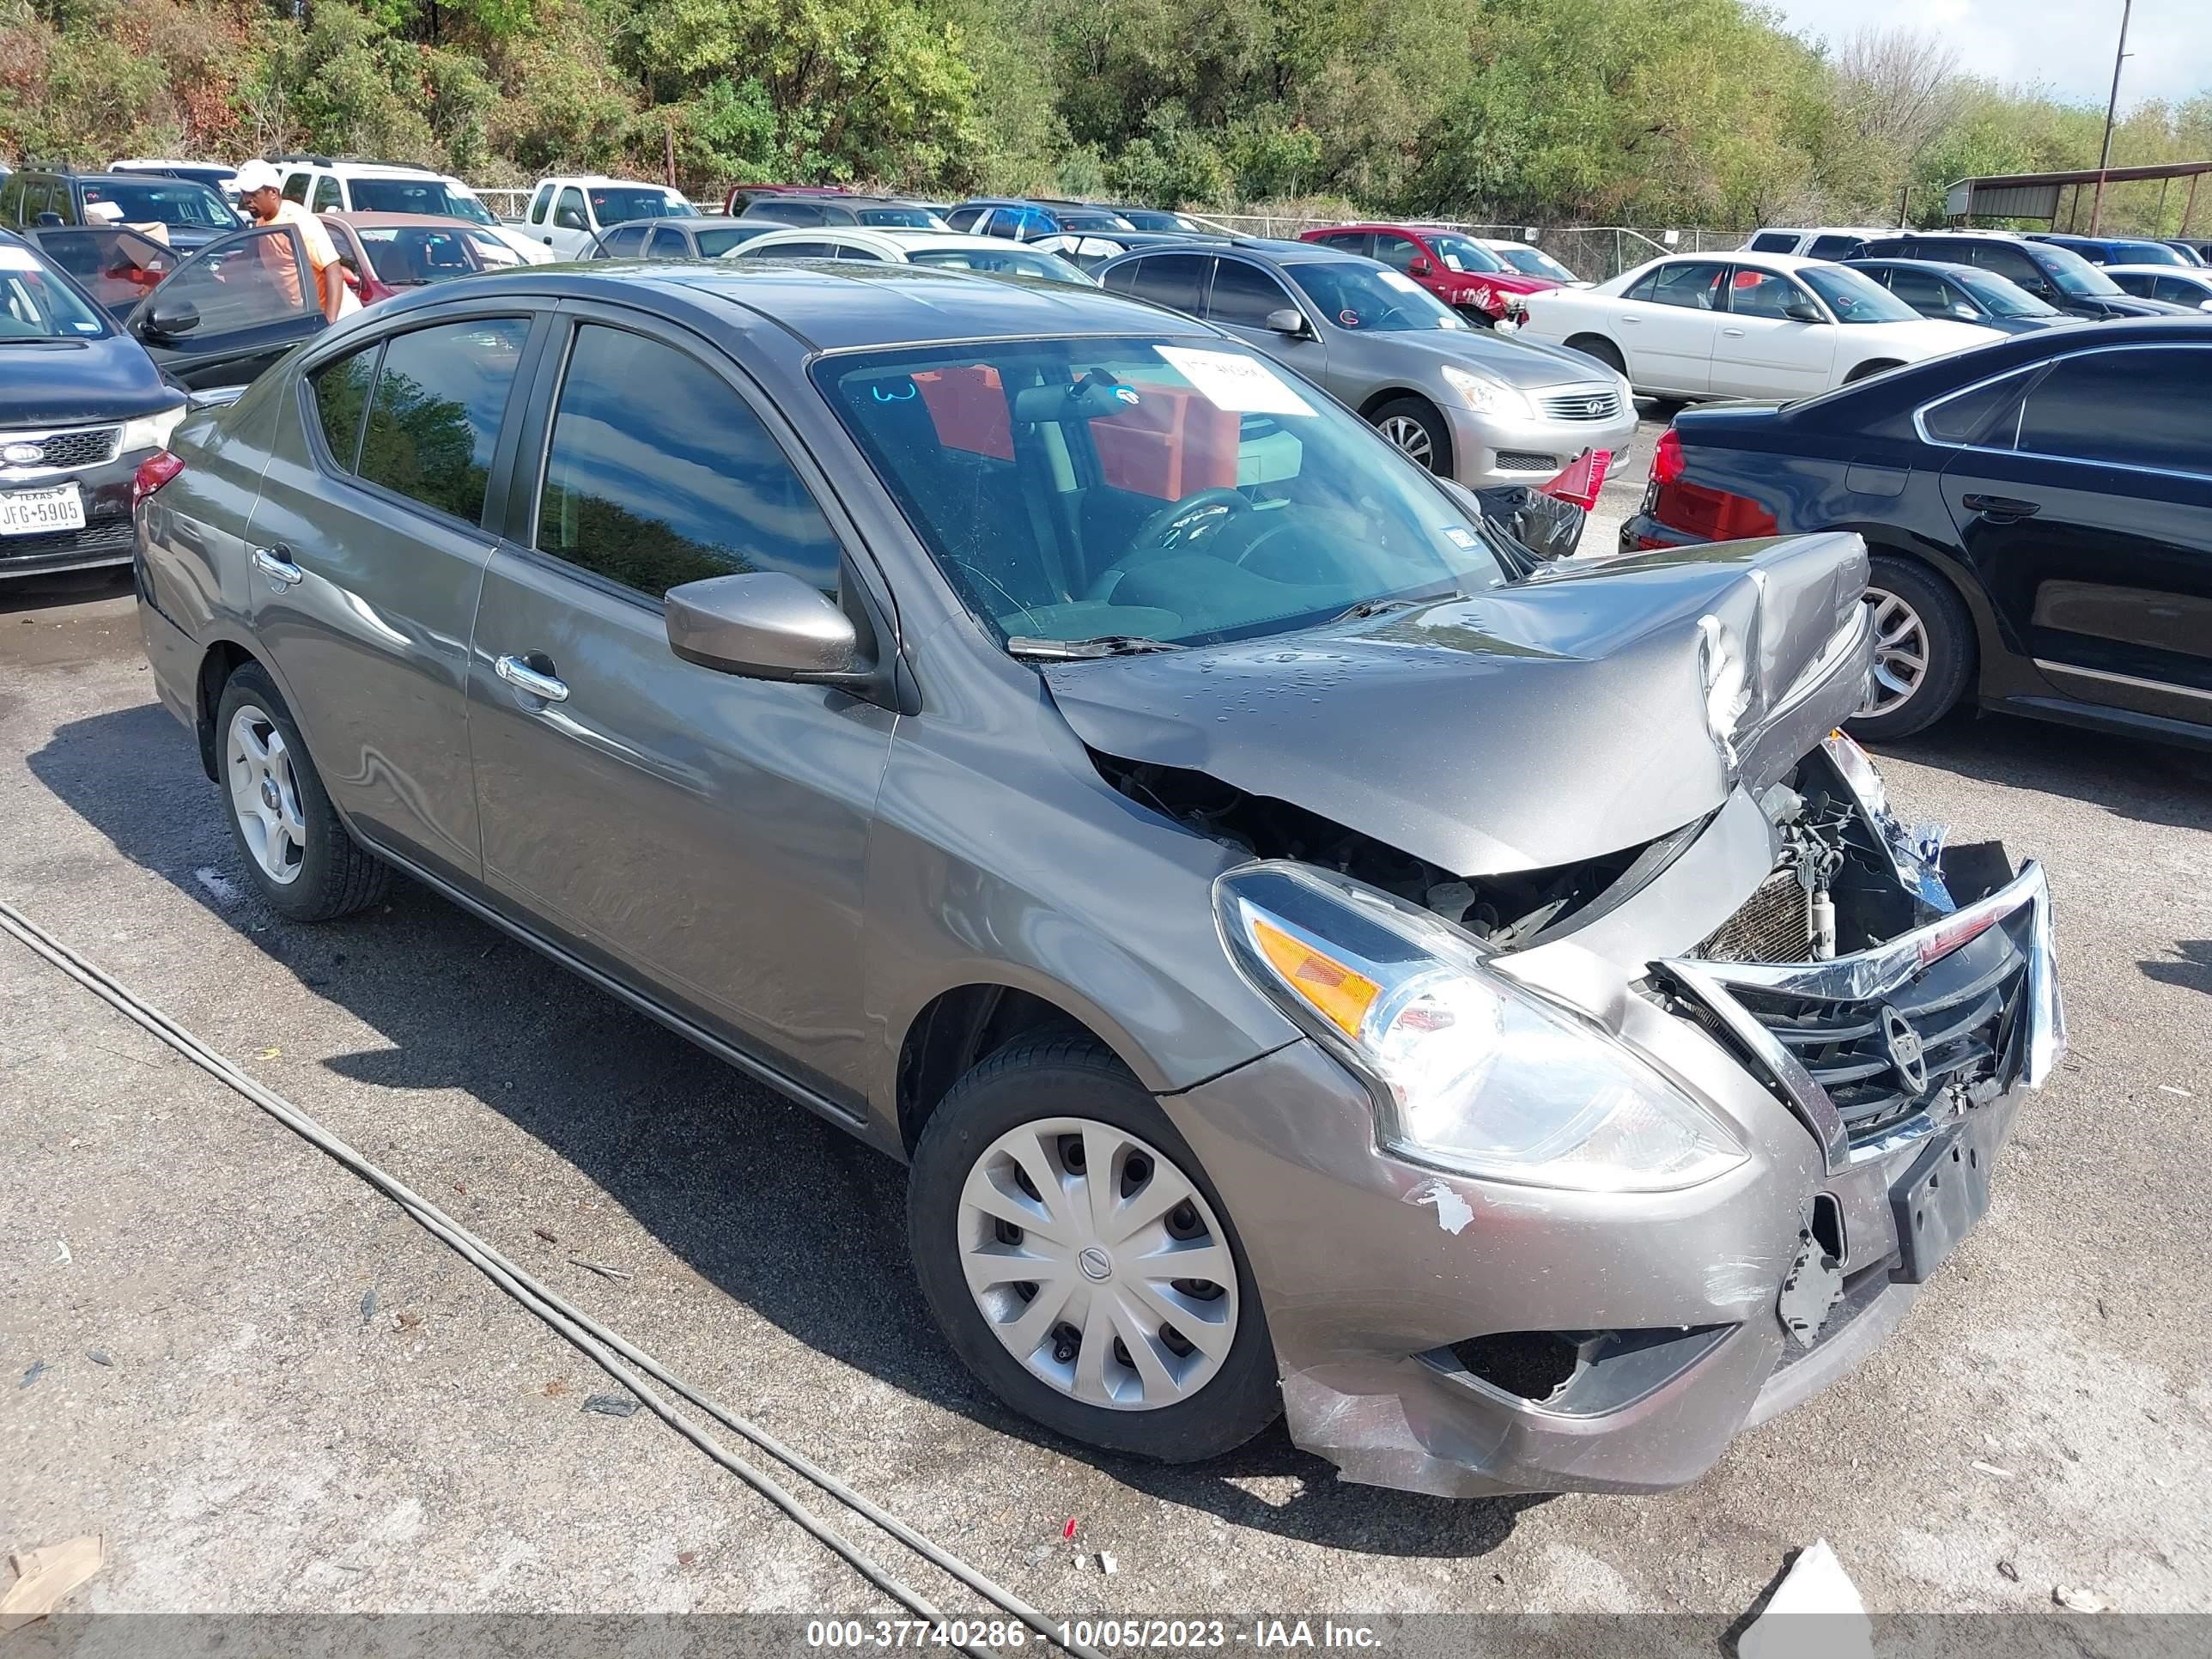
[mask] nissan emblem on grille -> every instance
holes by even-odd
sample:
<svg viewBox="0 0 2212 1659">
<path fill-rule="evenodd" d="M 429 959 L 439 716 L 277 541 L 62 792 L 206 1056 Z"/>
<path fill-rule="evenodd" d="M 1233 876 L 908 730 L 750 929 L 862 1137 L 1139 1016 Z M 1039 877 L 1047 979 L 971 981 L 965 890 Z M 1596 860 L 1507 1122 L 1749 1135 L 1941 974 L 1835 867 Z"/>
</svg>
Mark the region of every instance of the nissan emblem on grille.
<svg viewBox="0 0 2212 1659">
<path fill-rule="evenodd" d="M 1880 1012 L 1883 1045 L 1892 1066 L 1909 1094 L 1918 1095 L 1928 1087 L 1929 1077 L 1923 1041 L 1903 1015 L 1893 1006 L 1884 1003 Z"/>
</svg>

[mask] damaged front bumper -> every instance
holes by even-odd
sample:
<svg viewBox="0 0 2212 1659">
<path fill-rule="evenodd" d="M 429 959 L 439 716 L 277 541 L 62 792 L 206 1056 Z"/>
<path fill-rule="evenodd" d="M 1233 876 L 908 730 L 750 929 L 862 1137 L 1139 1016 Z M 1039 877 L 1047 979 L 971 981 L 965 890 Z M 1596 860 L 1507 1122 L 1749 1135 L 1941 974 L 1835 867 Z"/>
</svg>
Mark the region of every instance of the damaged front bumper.
<svg viewBox="0 0 2212 1659">
<path fill-rule="evenodd" d="M 2064 1042 L 2045 877 L 2034 864 L 1993 894 L 1860 953 L 1798 965 L 1668 960 L 1625 969 L 1621 942 L 1679 922 L 1726 864 L 1767 856 L 1741 793 L 1673 874 L 1597 928 L 1500 961 L 1500 969 L 1584 1009 L 1738 1128 L 1751 1152 L 1745 1163 L 1708 1182 L 1671 1193 L 1604 1193 L 1541 1188 L 1442 1173 L 1380 1151 L 1367 1087 L 1308 1039 L 1162 1103 L 1217 1183 L 1238 1227 L 1270 1319 L 1291 1437 L 1353 1480 L 1454 1496 L 1565 1490 L 1655 1491 L 1694 1480 L 1741 1429 L 1795 1405 L 1855 1366 L 1896 1327 L 1922 1281 L 1978 1217 L 2022 1094 L 2050 1075 Z"/>
</svg>

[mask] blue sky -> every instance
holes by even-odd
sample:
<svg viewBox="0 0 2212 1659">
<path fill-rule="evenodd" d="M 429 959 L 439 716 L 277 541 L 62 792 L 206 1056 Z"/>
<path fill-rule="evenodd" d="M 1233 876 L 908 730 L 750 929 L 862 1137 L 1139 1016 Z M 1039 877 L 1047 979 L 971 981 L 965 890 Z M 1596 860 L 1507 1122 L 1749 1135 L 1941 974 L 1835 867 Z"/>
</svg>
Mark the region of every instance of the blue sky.
<svg viewBox="0 0 2212 1659">
<path fill-rule="evenodd" d="M 1843 37 L 1863 25 L 1884 28 L 1902 25 L 1939 34 L 1960 48 L 1964 70 L 2021 86 L 2042 82 L 2064 99 L 2101 105 L 2109 91 L 2112 58 L 2122 13 L 2120 0 L 1859 0 L 1845 8 L 1831 0 L 1769 0 L 1801 35 Z M 2206 0 L 2136 0 L 2121 88 L 2122 107 L 2154 97 L 2176 101 L 2212 88 L 2212 4 Z"/>
</svg>

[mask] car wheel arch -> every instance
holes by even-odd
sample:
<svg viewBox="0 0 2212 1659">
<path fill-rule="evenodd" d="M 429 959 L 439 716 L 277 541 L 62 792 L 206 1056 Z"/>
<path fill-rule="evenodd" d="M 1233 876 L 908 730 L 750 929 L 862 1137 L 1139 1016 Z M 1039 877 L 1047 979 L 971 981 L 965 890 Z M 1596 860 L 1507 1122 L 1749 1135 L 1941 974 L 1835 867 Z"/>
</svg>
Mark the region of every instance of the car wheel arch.
<svg viewBox="0 0 2212 1659">
<path fill-rule="evenodd" d="M 1381 411 L 1394 403 L 1411 402 L 1420 405 L 1432 418 L 1443 441 L 1444 469 L 1442 476 L 1450 476 L 1456 459 L 1453 448 L 1453 432 L 1448 416 L 1432 396 L 1415 387 L 1403 385 L 1394 385 L 1376 390 L 1359 407 L 1358 413 L 1372 427 Z"/>
<path fill-rule="evenodd" d="M 227 683 L 240 666 L 252 662 L 265 668 L 252 653 L 237 642 L 226 639 L 216 639 L 203 654 L 196 678 L 195 729 L 204 769 L 211 782 L 219 779 L 216 750 L 216 714 Z"/>
<path fill-rule="evenodd" d="M 1618 373 L 1630 378 L 1626 356 L 1618 344 L 1607 336 L 1588 331 L 1570 336 L 1563 343 L 1565 349 L 1576 350 L 1612 368 Z"/>
<path fill-rule="evenodd" d="M 1112 1053 L 1140 1079 L 1145 1069 L 1133 1065 L 1124 1045 L 1047 994 L 1002 982 L 979 980 L 940 991 L 921 1007 L 908 1024 L 900 1043 L 896 1075 L 896 1115 L 900 1143 L 909 1158 L 931 1117 L 955 1083 L 986 1058 L 1026 1036 L 1048 1030 L 1091 1038 Z"/>
<path fill-rule="evenodd" d="M 1942 583 L 1961 602 L 1972 623 L 1976 659 L 1969 690 L 1978 690 L 1992 653 L 2008 651 L 1996 631 L 1995 614 L 1979 585 L 1951 558 L 1911 538 L 1899 536 L 1880 526 L 1838 526 L 1857 530 L 1865 542 L 1869 558 L 1886 556 L 1910 563 Z"/>
</svg>

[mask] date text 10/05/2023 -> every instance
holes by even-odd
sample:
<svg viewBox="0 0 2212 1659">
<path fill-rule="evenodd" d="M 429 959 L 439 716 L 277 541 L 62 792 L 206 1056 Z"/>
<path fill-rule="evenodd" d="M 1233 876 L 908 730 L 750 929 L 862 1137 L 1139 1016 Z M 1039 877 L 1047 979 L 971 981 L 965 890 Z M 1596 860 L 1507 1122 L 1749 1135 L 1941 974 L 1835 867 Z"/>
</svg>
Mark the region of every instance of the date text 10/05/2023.
<svg viewBox="0 0 2212 1659">
<path fill-rule="evenodd" d="M 1374 1650 L 1382 1647 L 1382 1635 L 1370 1626 L 1323 1619 L 1160 1619 L 1109 1618 L 1059 1621 L 1052 1629 L 1059 1644 L 1113 1650 L 1174 1652 L 1228 1649 Z M 1047 1639 L 1018 1620 L 809 1620 L 805 1637 L 810 1648 L 831 1650 L 963 1649 L 974 1645 L 1017 1649 Z"/>
</svg>

